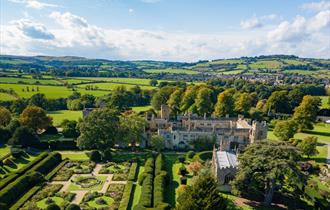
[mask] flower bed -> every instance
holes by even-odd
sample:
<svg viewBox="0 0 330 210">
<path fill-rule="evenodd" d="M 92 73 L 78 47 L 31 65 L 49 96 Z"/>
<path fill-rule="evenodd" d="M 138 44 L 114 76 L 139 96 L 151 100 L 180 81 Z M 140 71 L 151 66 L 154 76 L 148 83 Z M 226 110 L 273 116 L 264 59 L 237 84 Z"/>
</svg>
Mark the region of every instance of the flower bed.
<svg viewBox="0 0 330 210">
<path fill-rule="evenodd" d="M 80 179 L 75 182 L 75 184 L 76 184 L 83 188 L 88 188 L 101 184 L 102 181 L 98 179 L 95 177 L 81 177 Z"/>
<path fill-rule="evenodd" d="M 95 163 L 94 163 L 90 161 L 68 161 L 56 174 L 52 179 L 54 181 L 68 181 L 73 174 L 87 174 L 92 172 L 95 167 Z"/>
<path fill-rule="evenodd" d="M 120 163 L 110 162 L 102 166 L 101 170 L 98 172 L 101 174 L 117 174 L 115 173 L 122 174 L 126 174 L 128 173 L 131 166 L 131 163 L 127 162 Z"/>
</svg>

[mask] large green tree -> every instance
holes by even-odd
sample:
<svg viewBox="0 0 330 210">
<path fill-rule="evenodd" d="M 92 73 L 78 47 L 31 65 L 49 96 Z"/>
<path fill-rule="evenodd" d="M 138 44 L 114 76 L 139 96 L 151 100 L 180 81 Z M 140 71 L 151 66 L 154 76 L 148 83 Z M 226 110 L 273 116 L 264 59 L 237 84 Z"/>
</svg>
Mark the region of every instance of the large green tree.
<svg viewBox="0 0 330 210">
<path fill-rule="evenodd" d="M 205 114 L 208 116 L 210 116 L 213 111 L 212 94 L 212 90 L 206 87 L 201 87 L 203 88 L 200 88 L 197 94 L 197 96 L 195 100 L 195 104 L 197 113 L 199 116 L 203 116 Z"/>
<path fill-rule="evenodd" d="M 17 128 L 14 133 L 11 139 L 9 139 L 8 144 L 13 145 L 19 145 L 25 147 L 32 146 L 36 146 L 37 143 L 38 145 L 39 140 L 37 136 L 31 129 L 25 126 L 20 126 L 22 127 Z"/>
<path fill-rule="evenodd" d="M 101 109 L 96 109 L 91 112 L 79 125 L 80 135 L 77 140 L 77 146 L 82 149 L 95 149 L 104 150 L 114 145 L 119 133 L 120 129 L 119 117 L 117 116 L 119 115 L 118 111 L 112 109 L 105 108 Z"/>
<path fill-rule="evenodd" d="M 303 155 L 309 156 L 308 157 L 318 154 L 318 151 L 316 147 L 317 145 L 317 140 L 318 138 L 314 136 L 309 136 L 303 139 L 303 140 L 298 146 L 301 150 Z"/>
<path fill-rule="evenodd" d="M 247 93 L 241 93 L 237 98 L 235 101 L 235 111 L 240 114 L 242 114 L 245 116 L 247 116 L 248 115 L 251 108 L 251 107 L 255 105 L 257 97 L 256 93 L 251 94 Z"/>
<path fill-rule="evenodd" d="M 234 95 L 236 91 L 235 89 L 231 88 L 222 92 L 218 95 L 217 102 L 215 106 L 214 114 L 222 117 L 226 116 L 227 114 L 230 115 L 234 114 Z"/>
<path fill-rule="evenodd" d="M 172 113 L 176 116 L 181 112 L 180 107 L 180 103 L 182 99 L 183 91 L 183 89 L 181 88 L 179 88 L 175 90 L 170 96 L 168 101 L 167 102 L 168 105 L 171 109 Z"/>
<path fill-rule="evenodd" d="M 291 138 L 293 138 L 296 133 L 298 129 L 298 125 L 297 125 L 296 121 L 289 119 L 291 120 L 285 120 L 277 121 L 276 125 L 275 126 L 274 131 L 273 131 L 275 136 L 278 137 L 279 140 L 286 141 L 290 139 Z"/>
<path fill-rule="evenodd" d="M 34 131 L 36 132 L 39 130 L 45 129 L 49 127 L 52 123 L 52 118 L 48 116 L 47 117 L 46 111 L 39 107 L 33 106 L 28 106 L 28 107 L 24 109 L 20 116 L 20 120 L 21 124 L 30 128 Z"/>
<path fill-rule="evenodd" d="M 290 109 L 288 109 L 288 104 L 289 100 L 287 96 L 288 94 L 289 93 L 285 90 L 281 91 L 274 91 L 270 97 L 268 98 L 266 108 L 267 106 L 267 111 L 271 110 L 274 113 L 289 113 L 290 111 Z"/>
<path fill-rule="evenodd" d="M 189 86 L 184 93 L 180 104 L 180 108 L 182 112 L 186 112 L 189 111 L 195 102 L 195 97 L 196 99 L 198 88 L 200 87 L 196 86 Z"/>
<path fill-rule="evenodd" d="M 0 106 L 0 126 L 6 127 L 4 126 L 6 126 L 10 123 L 11 119 L 11 112 L 7 109 L 4 107 Z"/>
<path fill-rule="evenodd" d="M 284 142 L 259 142 L 247 146 L 243 152 L 238 157 L 239 164 L 237 173 L 234 180 L 232 182 L 232 189 L 233 193 L 242 196 L 252 197 L 264 196 L 264 205 L 269 206 L 272 201 L 274 193 L 282 190 L 287 186 L 292 189 L 298 190 L 297 186 L 304 184 L 304 177 L 299 168 L 298 162 L 301 158 L 297 148 L 290 145 Z"/>
<path fill-rule="evenodd" d="M 151 137 L 151 147 L 157 151 L 160 152 L 165 148 L 165 141 L 163 137 L 158 135 L 155 135 Z"/>
<path fill-rule="evenodd" d="M 160 110 L 161 105 L 167 104 L 167 102 L 169 99 L 171 94 L 175 91 L 175 87 L 171 86 L 165 86 L 158 90 L 153 96 L 151 100 L 151 104 L 154 109 L 156 110 Z"/>
<path fill-rule="evenodd" d="M 146 127 L 146 122 L 144 118 L 134 113 L 130 113 L 128 114 L 124 114 L 124 115 L 120 117 L 120 127 L 122 135 L 121 137 L 124 141 L 125 142 L 130 144 L 134 147 L 137 143 L 141 143 L 145 127 Z"/>
<path fill-rule="evenodd" d="M 201 209 L 206 210 L 223 210 L 227 209 L 227 201 L 220 193 L 217 188 L 217 184 L 213 176 L 209 173 L 204 175 L 199 175 L 195 181 L 192 185 L 187 185 L 183 192 L 180 193 L 177 202 L 176 210 L 197 210 Z"/>
<path fill-rule="evenodd" d="M 299 129 L 299 130 L 308 129 L 313 129 L 313 124 L 316 120 L 317 118 L 317 114 L 319 110 L 321 105 L 321 101 L 320 97 L 313 96 L 307 95 L 308 96 L 304 96 L 302 101 L 299 106 L 295 108 L 295 113 L 294 111 L 293 119 L 298 123 Z"/>
</svg>

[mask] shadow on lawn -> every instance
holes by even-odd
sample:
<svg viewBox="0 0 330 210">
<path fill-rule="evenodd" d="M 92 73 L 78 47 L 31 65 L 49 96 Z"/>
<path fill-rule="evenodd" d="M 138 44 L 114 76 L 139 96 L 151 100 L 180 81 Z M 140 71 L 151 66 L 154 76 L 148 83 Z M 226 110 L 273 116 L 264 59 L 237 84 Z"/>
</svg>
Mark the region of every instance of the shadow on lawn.
<svg viewBox="0 0 330 210">
<path fill-rule="evenodd" d="M 329 136 L 330 138 L 330 133 L 328 132 L 315 131 L 309 130 L 304 130 L 303 133 L 317 135 L 325 136 Z"/>
<path fill-rule="evenodd" d="M 179 183 L 178 182 L 174 180 L 173 174 L 173 170 L 172 167 L 175 162 L 177 158 L 177 156 L 166 155 L 166 171 L 168 172 L 169 176 L 169 178 L 170 182 L 167 187 L 167 192 L 165 196 L 166 196 L 166 201 L 174 208 L 176 204 L 176 189 L 179 185 Z"/>
</svg>

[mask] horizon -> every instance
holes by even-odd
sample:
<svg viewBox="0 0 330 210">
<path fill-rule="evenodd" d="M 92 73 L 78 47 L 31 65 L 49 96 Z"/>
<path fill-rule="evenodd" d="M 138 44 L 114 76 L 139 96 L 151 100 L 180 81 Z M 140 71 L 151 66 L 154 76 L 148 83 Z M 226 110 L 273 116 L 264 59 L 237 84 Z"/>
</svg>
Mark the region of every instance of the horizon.
<svg viewBox="0 0 330 210">
<path fill-rule="evenodd" d="M 45 56 L 73 56 L 112 60 L 145 60 L 187 62 L 245 57 L 254 57 L 262 55 L 295 55 L 299 57 L 330 59 L 330 1 L 294 0 L 290 1 L 280 0 L 269 0 L 266 5 L 262 0 L 245 1 L 211 0 L 189 2 L 188 0 L 175 1 L 171 0 L 95 0 L 91 1 L 83 0 L 5 0 L 0 2 L 1 35 L 0 54 L 32 56 L 40 55 Z"/>
</svg>

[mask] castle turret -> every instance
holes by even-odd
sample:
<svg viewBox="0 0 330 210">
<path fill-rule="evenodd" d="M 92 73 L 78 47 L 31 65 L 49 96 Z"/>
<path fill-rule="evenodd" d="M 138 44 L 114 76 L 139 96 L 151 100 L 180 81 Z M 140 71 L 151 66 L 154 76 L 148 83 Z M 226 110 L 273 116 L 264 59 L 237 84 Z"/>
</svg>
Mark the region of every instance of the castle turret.
<svg viewBox="0 0 330 210">
<path fill-rule="evenodd" d="M 267 133 L 268 127 L 266 122 L 264 120 L 263 122 L 253 121 L 252 123 L 252 127 L 250 133 L 250 143 L 253 143 L 257 141 L 267 139 Z"/>
</svg>

